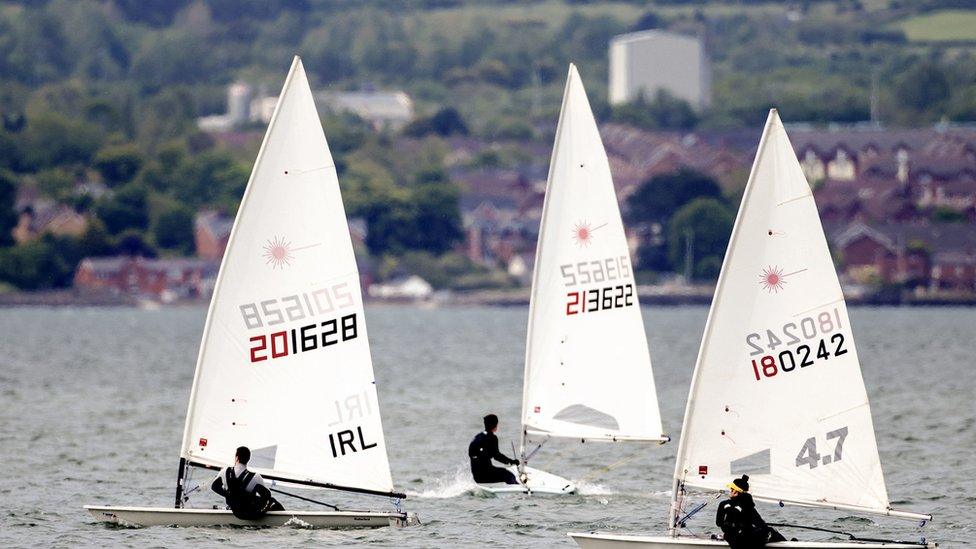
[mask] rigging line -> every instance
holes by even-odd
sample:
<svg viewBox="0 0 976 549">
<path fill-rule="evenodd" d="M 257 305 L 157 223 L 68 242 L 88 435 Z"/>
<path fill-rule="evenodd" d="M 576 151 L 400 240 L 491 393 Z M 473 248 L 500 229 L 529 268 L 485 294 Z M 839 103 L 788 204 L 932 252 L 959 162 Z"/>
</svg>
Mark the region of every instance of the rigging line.
<svg viewBox="0 0 976 549">
<path fill-rule="evenodd" d="M 795 528 L 837 534 L 847 536 L 850 540 L 855 541 L 877 542 L 884 543 L 895 543 L 912 544 L 922 546 L 926 544 L 917 542 L 885 539 L 867 538 L 862 538 L 848 532 L 811 526 L 786 523 L 778 523 L 768 522 L 767 525 L 788 528 Z"/>
<path fill-rule="evenodd" d="M 295 175 L 301 175 L 314 172 L 323 170 L 334 167 L 334 164 L 331 164 L 323 166 L 304 170 L 297 169 L 290 171 Z"/>
<path fill-rule="evenodd" d="M 707 500 L 699 504 L 677 521 L 677 525 L 681 527 L 685 527 L 685 522 L 703 509 L 710 503 L 716 499 L 724 495 L 721 491 L 710 500 Z M 681 509 L 682 513 L 685 510 Z"/>
<path fill-rule="evenodd" d="M 632 461 L 643 454 L 643 451 L 638 451 L 627 457 L 621 459 L 609 465 L 595 469 L 588 474 L 581 478 L 578 482 L 583 482 L 588 480 L 599 473 L 604 473 Z"/>
<path fill-rule="evenodd" d="M 809 197 L 813 197 L 812 193 L 808 193 L 803 195 L 792 198 L 784 201 L 777 204 L 777 207 L 782 206 L 786 204 Z"/>
<path fill-rule="evenodd" d="M 338 506 L 330 504 L 288 492 L 283 491 L 275 488 L 269 488 L 270 491 L 295 498 L 301 500 L 325 506 L 331 508 L 336 511 L 342 511 Z"/>
</svg>

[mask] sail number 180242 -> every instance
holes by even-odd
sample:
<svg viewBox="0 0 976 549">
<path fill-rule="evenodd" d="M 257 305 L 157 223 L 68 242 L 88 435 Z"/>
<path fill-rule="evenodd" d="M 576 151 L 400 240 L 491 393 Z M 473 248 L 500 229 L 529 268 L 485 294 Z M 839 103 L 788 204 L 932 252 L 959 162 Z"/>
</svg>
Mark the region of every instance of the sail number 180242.
<svg viewBox="0 0 976 549">
<path fill-rule="evenodd" d="M 776 376 L 781 372 L 787 373 L 848 353 L 839 310 L 835 308 L 831 311 L 826 311 L 791 322 L 785 323 L 778 332 L 771 329 L 765 330 L 765 334 L 754 332 L 746 335 L 745 341 L 750 350 L 750 360 L 751 369 L 756 381 Z M 778 347 L 786 348 L 777 352 Z"/>
</svg>

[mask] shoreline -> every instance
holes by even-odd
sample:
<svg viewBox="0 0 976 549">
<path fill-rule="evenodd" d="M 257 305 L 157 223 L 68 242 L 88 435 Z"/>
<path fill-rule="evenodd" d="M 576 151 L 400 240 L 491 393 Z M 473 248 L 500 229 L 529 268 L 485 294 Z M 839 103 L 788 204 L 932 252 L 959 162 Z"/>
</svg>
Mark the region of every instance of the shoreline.
<svg viewBox="0 0 976 549">
<path fill-rule="evenodd" d="M 27 307 L 122 307 L 152 309 L 186 306 L 207 306 L 209 299 L 183 299 L 165 303 L 146 297 L 126 295 L 109 292 L 86 292 L 72 289 L 35 291 L 16 291 L 0 293 L 0 308 Z M 431 298 L 418 300 L 407 298 L 377 299 L 366 296 L 365 304 L 395 304 L 437 307 L 464 306 L 521 307 L 529 305 L 530 292 L 527 287 L 507 290 L 482 290 L 466 292 L 437 292 Z M 916 296 L 907 292 L 900 296 L 859 294 L 845 296 L 848 306 L 928 306 L 967 307 L 976 306 L 976 294 L 951 294 Z M 711 285 L 692 286 L 639 286 L 637 294 L 642 305 L 669 306 L 710 305 L 714 289 Z"/>
</svg>

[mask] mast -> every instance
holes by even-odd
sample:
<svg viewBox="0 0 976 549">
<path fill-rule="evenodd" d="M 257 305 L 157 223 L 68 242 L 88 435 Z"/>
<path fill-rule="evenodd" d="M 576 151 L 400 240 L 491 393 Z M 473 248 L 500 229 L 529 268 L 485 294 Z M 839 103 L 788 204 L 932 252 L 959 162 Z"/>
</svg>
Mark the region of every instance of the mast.
<svg viewBox="0 0 976 549">
<path fill-rule="evenodd" d="M 187 467 L 186 459 L 181 457 L 179 462 L 179 466 L 175 497 L 175 508 L 179 509 L 183 507 L 184 484 Z"/>
<path fill-rule="evenodd" d="M 569 98 L 571 81 L 576 70 L 575 65 L 571 63 L 569 69 L 556 129 L 545 193 L 533 270 L 532 291 L 529 307 L 529 320 L 527 328 L 525 359 L 525 364 L 523 372 L 523 395 L 520 421 L 521 425 L 521 431 L 519 448 L 520 460 L 520 468 L 524 467 L 525 447 L 527 432 L 526 422 L 529 390 L 533 330 L 531 321 L 535 313 L 540 276 L 539 261 L 541 257 L 544 239 L 547 228 L 546 223 L 551 202 L 550 196 L 555 170 L 555 161 L 559 152 L 560 141 L 559 137 L 567 114 L 566 109 Z"/>
<path fill-rule="evenodd" d="M 679 517 L 682 494 L 687 471 L 682 470 L 688 439 L 688 430 L 696 405 L 695 393 L 698 383 L 700 370 L 709 337 L 713 330 L 713 319 L 715 308 L 714 299 L 706 323 L 690 385 L 682 426 L 682 435 L 679 441 L 676 457 L 672 494 L 670 504 L 669 532 L 672 537 L 677 537 L 677 526 L 676 522 Z M 775 108 L 770 110 L 760 141 L 757 152 L 757 156 L 752 166 L 738 211 L 736 219 L 742 216 L 751 193 L 760 161 L 760 156 L 765 150 L 765 142 L 773 119 L 777 112 Z M 727 271 L 723 265 L 716 284 L 714 297 L 719 296 L 725 287 Z M 740 224 L 735 223 L 724 257 L 728 257 L 737 239 Z"/>
<path fill-rule="evenodd" d="M 238 225 L 237 219 L 241 216 L 253 187 L 253 182 L 258 171 L 253 168 L 235 217 L 235 222 L 232 227 L 214 286 L 203 331 L 192 385 L 188 403 L 181 448 L 181 455 L 191 444 L 191 428 L 196 398 L 208 339 L 216 306 L 224 277 L 227 270 L 228 255 L 226 251 L 231 249 L 235 241 Z M 296 55 L 293 60 L 268 127 L 273 128 L 285 95 L 295 75 L 301 67 L 301 58 Z M 266 151 L 271 132 L 267 131 L 265 135 L 253 166 L 259 166 Z M 182 483 L 185 470 L 185 458 L 181 456 L 177 491 L 182 493 Z"/>
</svg>

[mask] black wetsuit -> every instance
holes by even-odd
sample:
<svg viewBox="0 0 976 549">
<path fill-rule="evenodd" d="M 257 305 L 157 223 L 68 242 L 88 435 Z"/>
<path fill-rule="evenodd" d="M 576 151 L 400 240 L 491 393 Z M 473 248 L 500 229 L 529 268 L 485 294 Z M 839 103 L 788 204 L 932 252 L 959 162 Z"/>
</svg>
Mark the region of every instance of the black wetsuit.
<svg viewBox="0 0 976 549">
<path fill-rule="evenodd" d="M 233 467 L 229 467 L 213 481 L 211 488 L 214 492 L 224 497 L 234 516 L 243 520 L 253 520 L 261 518 L 269 511 L 284 510 L 283 506 L 273 497 L 267 487 L 259 482 L 252 482 L 255 477 L 255 473 L 245 469 L 238 478 Z M 223 485 L 226 478 L 226 487 Z"/>
<path fill-rule="evenodd" d="M 476 483 L 497 483 L 518 484 L 516 477 L 508 470 L 493 466 L 492 458 L 502 463 L 513 465 L 519 462 L 501 454 L 498 448 L 498 439 L 494 433 L 483 431 L 475 436 L 469 445 L 468 452 L 471 463 L 471 470 Z"/>
<path fill-rule="evenodd" d="M 785 538 L 764 522 L 756 509 L 751 495 L 747 493 L 741 493 L 735 497 L 722 501 L 719 505 L 716 516 L 716 525 L 722 529 L 724 538 L 732 549 L 749 549 L 760 548 L 773 541 L 785 541 Z"/>
</svg>

